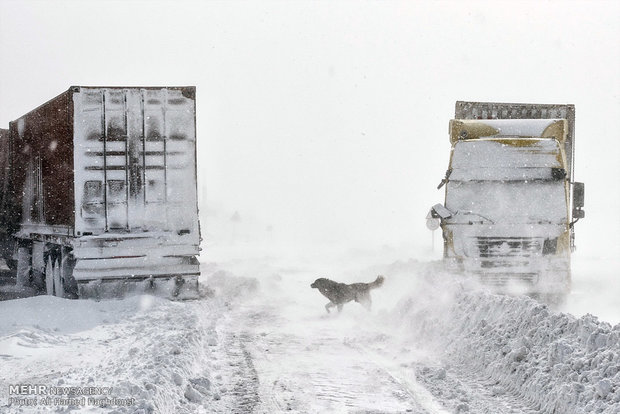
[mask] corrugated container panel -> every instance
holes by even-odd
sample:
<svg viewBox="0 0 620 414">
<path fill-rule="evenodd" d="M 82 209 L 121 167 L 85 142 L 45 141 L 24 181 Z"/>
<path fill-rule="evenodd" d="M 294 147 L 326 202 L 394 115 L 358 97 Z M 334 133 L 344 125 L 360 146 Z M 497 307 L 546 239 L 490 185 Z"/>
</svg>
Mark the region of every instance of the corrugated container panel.
<svg viewBox="0 0 620 414">
<path fill-rule="evenodd" d="M 8 129 L 0 129 L 0 206 L 6 192 L 8 183 L 8 175 L 10 166 L 9 151 L 9 133 Z"/>
<path fill-rule="evenodd" d="M 74 160 L 76 173 L 75 186 L 76 232 L 98 234 L 105 232 L 132 232 L 162 230 L 194 234 L 197 242 L 198 234 L 196 189 L 195 130 L 195 102 L 192 88 L 81 88 L 73 94 L 75 141 L 76 152 Z"/>
<path fill-rule="evenodd" d="M 9 206 L 6 204 L 10 202 L 11 193 L 9 194 L 10 189 L 9 185 L 10 169 L 10 148 L 9 133 L 8 129 L 0 129 L 0 236 L 4 233 L 9 232 L 8 228 L 11 227 L 11 221 L 13 218 Z M 0 245 L 0 251 L 2 248 Z"/>
</svg>

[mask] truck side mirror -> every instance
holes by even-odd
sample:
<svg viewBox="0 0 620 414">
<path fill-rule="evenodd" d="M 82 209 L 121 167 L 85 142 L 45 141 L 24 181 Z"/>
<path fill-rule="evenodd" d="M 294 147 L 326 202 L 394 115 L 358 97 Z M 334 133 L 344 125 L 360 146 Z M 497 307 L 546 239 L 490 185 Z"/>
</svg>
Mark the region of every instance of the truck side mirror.
<svg viewBox="0 0 620 414">
<path fill-rule="evenodd" d="M 432 217 L 438 218 L 445 219 L 452 217 L 453 213 L 448 209 L 442 205 L 443 204 L 438 203 L 431 208 L 431 213 Z"/>
<path fill-rule="evenodd" d="M 433 209 L 431 209 L 427 215 L 426 218 L 426 225 L 429 230 L 433 231 L 439 228 L 440 226 L 441 220 L 433 214 Z"/>
<path fill-rule="evenodd" d="M 581 210 L 584 206 L 585 192 L 585 187 L 584 183 L 574 182 L 573 185 L 573 218 L 585 218 L 585 211 Z"/>
<path fill-rule="evenodd" d="M 577 182 L 573 182 L 573 208 L 578 209 L 582 208 L 584 207 L 585 189 L 584 183 Z"/>
</svg>

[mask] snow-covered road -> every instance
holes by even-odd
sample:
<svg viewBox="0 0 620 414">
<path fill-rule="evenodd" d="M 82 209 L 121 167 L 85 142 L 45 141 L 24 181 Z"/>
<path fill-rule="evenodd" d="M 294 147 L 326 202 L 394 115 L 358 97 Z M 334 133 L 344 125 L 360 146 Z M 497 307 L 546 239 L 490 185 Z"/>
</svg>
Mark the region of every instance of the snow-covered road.
<svg viewBox="0 0 620 414">
<path fill-rule="evenodd" d="M 304 278 L 284 279 L 275 275 L 265 281 L 265 289 L 252 298 L 237 304 L 226 317 L 218 332 L 224 347 L 240 349 L 231 354 L 239 358 L 238 365 L 243 366 L 243 376 L 233 381 L 256 382 L 247 389 L 257 396 L 241 402 L 249 404 L 257 412 L 269 413 L 286 411 L 301 412 L 389 412 L 446 413 L 425 388 L 400 373 L 400 368 L 397 362 L 381 356 L 374 347 L 385 343 L 387 337 L 371 314 L 350 309 L 349 313 L 326 315 L 322 305 L 316 306 L 313 295 L 292 295 L 288 292 L 311 292 Z M 249 412 L 248 407 L 239 406 L 237 412 Z"/>
<path fill-rule="evenodd" d="M 430 350 L 413 346 L 407 333 L 394 324 L 394 315 L 384 310 L 377 313 L 369 313 L 355 303 L 348 304 L 342 314 L 326 314 L 323 307 L 325 300 L 306 283 L 312 276 L 289 271 L 288 278 L 276 273 L 263 279 L 261 289 L 246 299 L 232 305 L 218 331 L 219 341 L 239 360 L 231 364 L 242 368 L 236 371 L 240 377 L 228 376 L 219 386 L 229 390 L 232 383 L 244 382 L 250 394 L 257 393 L 256 397 L 241 400 L 241 406 L 236 406 L 233 400 L 221 407 L 221 412 L 237 407 L 236 412 L 256 412 L 267 413 L 289 411 L 302 413 L 347 412 L 398 413 L 440 413 L 465 412 L 473 408 L 486 413 L 533 412 L 510 393 L 484 392 L 473 378 L 460 378 L 456 371 L 448 372 L 440 360 L 441 350 L 436 354 Z M 217 273 L 215 283 L 240 283 L 231 274 Z"/>
<path fill-rule="evenodd" d="M 553 311 L 527 298 L 513 298 L 479 291 L 443 272 L 436 263 L 411 260 L 348 270 L 342 265 L 338 274 L 327 274 L 307 263 L 294 267 L 267 258 L 252 260 L 224 260 L 203 265 L 203 281 L 212 293 L 202 300 L 175 302 L 148 296 L 135 296 L 120 300 L 66 300 L 44 296 L 0 302 L 0 382 L 0 412 L 71 411 L 78 407 L 81 412 L 244 413 L 256 412 L 339 413 L 620 413 L 620 324 L 614 327 L 591 316 L 579 318 Z M 346 304 L 342 313 L 325 314 L 326 299 L 308 285 L 321 275 L 347 282 L 373 280 L 379 272 L 386 275 L 386 284 L 373 292 L 373 311 L 368 312 L 356 303 Z M 36 384 L 47 386 L 46 393 L 17 395 L 9 385 Z M 53 387 L 72 396 L 47 400 Z M 37 400 L 37 407 L 24 405 Z"/>
</svg>

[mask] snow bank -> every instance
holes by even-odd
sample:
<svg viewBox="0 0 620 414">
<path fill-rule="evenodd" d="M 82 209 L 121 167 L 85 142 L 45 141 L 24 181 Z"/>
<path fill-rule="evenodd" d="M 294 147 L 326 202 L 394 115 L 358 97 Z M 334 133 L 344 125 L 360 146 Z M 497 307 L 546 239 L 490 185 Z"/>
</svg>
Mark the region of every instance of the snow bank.
<svg viewBox="0 0 620 414">
<path fill-rule="evenodd" d="M 71 300 L 48 296 L 43 296 L 0 302 L 0 359 L 2 366 L 0 373 L 0 412 L 21 412 L 25 407 L 9 402 L 9 384 L 42 384 L 48 387 L 112 387 L 109 397 L 131 401 L 129 406 L 87 404 L 83 407 L 59 405 L 50 407 L 59 411 L 84 410 L 90 412 L 167 412 L 190 413 L 206 410 L 202 403 L 211 399 L 211 372 L 205 361 L 211 359 L 206 345 L 213 340 L 213 331 L 202 326 L 202 313 L 219 312 L 219 308 L 209 301 L 175 302 L 148 295 L 138 295 L 119 300 Z M 28 399 L 37 399 L 37 395 L 29 395 Z"/>
<path fill-rule="evenodd" d="M 142 297 L 131 297 L 126 300 L 89 301 L 85 300 L 79 301 L 74 301 L 46 295 L 0 302 L 0 312 L 3 316 L 0 320 L 0 336 L 10 335 L 21 329 L 30 328 L 56 332 L 60 334 L 69 334 L 94 328 L 98 326 L 117 322 L 121 319 L 145 309 Z"/>
<path fill-rule="evenodd" d="M 401 301 L 392 315 L 401 327 L 405 326 L 421 348 L 444 350 L 441 357 L 447 364 L 460 366 L 471 372 L 477 372 L 483 377 L 524 399 L 542 413 L 620 413 L 620 324 L 613 327 L 591 315 L 580 317 L 555 312 L 528 297 L 510 297 L 472 289 L 461 281 L 448 276 L 435 274 L 419 286 L 416 293 Z"/>
</svg>

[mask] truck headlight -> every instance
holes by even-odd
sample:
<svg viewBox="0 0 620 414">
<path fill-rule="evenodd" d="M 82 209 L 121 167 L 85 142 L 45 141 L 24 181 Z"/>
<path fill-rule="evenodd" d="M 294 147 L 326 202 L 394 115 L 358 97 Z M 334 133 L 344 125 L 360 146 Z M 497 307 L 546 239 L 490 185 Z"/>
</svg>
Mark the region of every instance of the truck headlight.
<svg viewBox="0 0 620 414">
<path fill-rule="evenodd" d="M 545 255 L 549 255 L 556 254 L 557 250 L 557 238 L 553 239 L 545 239 L 544 241 L 542 254 Z"/>
</svg>

